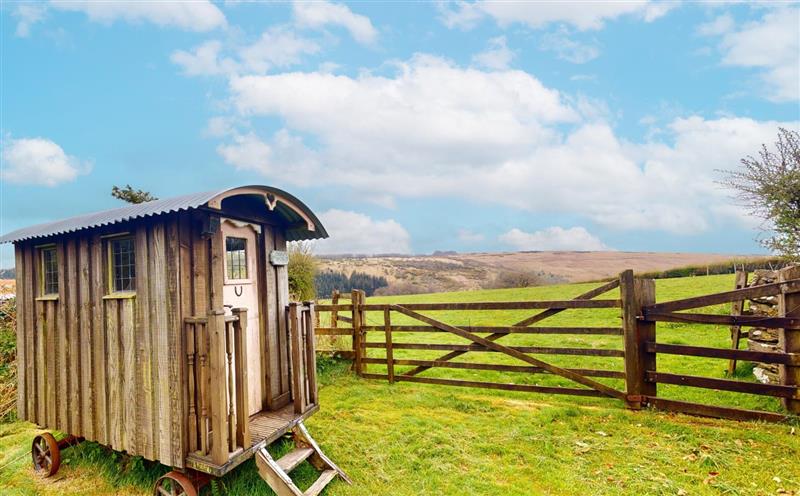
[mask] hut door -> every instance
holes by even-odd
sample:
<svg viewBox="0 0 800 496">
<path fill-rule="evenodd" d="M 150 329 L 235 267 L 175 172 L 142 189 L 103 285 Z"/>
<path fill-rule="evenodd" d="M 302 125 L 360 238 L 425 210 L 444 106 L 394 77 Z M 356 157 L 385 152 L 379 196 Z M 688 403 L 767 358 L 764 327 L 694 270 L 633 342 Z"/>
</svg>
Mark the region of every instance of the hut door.
<svg viewBox="0 0 800 496">
<path fill-rule="evenodd" d="M 260 268 L 258 264 L 258 235 L 261 226 L 224 218 L 221 228 L 225 248 L 223 300 L 227 314 L 232 308 L 245 307 L 248 311 L 247 335 L 248 359 L 248 392 L 249 414 L 251 415 L 261 411 L 262 401 L 261 397 L 262 377 L 260 354 L 254 351 L 261 349 L 261 342 L 259 314 L 259 299 L 258 276 Z"/>
</svg>

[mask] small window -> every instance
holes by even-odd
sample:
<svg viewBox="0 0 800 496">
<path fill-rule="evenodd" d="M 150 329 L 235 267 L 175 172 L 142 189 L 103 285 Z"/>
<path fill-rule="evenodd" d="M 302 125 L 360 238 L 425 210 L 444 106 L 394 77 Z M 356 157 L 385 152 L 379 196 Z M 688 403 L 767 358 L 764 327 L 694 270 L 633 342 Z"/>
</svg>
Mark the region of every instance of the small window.
<svg viewBox="0 0 800 496">
<path fill-rule="evenodd" d="M 135 291 L 135 256 L 134 241 L 132 237 L 122 237 L 109 240 L 109 264 L 111 271 L 111 288 L 113 292 L 130 292 Z"/>
<path fill-rule="evenodd" d="M 226 255 L 227 279 L 232 280 L 248 279 L 246 245 L 246 238 L 226 237 Z"/>
<path fill-rule="evenodd" d="M 40 249 L 41 263 L 41 271 L 42 295 L 51 295 L 58 294 L 58 286 L 59 282 L 58 277 L 58 261 L 55 247 L 48 247 Z"/>
</svg>

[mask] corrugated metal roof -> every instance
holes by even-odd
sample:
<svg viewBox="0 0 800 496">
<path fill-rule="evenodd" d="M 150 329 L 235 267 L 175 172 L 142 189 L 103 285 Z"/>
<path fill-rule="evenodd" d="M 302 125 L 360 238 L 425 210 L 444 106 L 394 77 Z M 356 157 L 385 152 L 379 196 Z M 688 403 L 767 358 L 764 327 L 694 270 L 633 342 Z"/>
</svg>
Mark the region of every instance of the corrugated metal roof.
<svg viewBox="0 0 800 496">
<path fill-rule="evenodd" d="M 198 208 L 204 206 L 211 200 L 220 195 L 239 188 L 231 188 L 218 191 L 196 193 L 165 199 L 161 199 L 139 204 L 77 216 L 57 221 L 19 229 L 1 236 L 0 243 L 14 242 L 74 232 L 85 229 L 95 228 L 135 219 Z M 297 240 L 327 238 L 328 234 L 318 219 L 308 207 L 291 195 L 278 189 L 261 185 L 244 187 L 255 188 L 281 196 L 294 203 L 313 221 L 316 230 L 292 229 L 287 234 L 287 239 L 293 241 Z M 290 208 L 281 208 L 280 204 L 276 209 L 291 222 L 302 218 Z"/>
</svg>

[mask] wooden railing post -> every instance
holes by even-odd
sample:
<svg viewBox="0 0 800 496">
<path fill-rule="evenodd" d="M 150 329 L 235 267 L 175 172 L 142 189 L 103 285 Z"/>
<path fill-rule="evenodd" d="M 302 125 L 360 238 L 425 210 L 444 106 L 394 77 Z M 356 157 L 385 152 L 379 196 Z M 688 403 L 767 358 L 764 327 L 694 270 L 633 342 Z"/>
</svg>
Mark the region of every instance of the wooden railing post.
<svg viewBox="0 0 800 496">
<path fill-rule="evenodd" d="M 248 312 L 246 308 L 234 308 L 231 313 L 238 318 L 234 323 L 235 334 L 234 339 L 236 385 L 236 417 L 237 423 L 236 440 L 237 444 L 245 449 L 249 448 L 251 444 L 251 436 L 249 426 L 249 393 L 248 362 L 247 335 Z"/>
<path fill-rule="evenodd" d="M 304 310 L 304 319 L 303 319 L 305 335 L 305 350 L 306 380 L 308 392 L 307 400 L 310 405 L 318 404 L 318 392 L 316 376 L 316 351 L 315 342 L 316 310 L 313 302 L 308 301 Z"/>
<path fill-rule="evenodd" d="M 198 359 L 197 392 L 197 401 L 200 411 L 198 448 L 202 455 L 207 455 L 210 450 L 210 433 L 211 429 L 210 412 L 210 403 L 208 395 L 209 371 L 209 358 L 208 341 L 209 323 L 207 318 L 204 323 L 196 327 L 196 337 Z"/>
<path fill-rule="evenodd" d="M 297 302 L 290 302 L 288 309 L 288 323 L 290 344 L 291 362 L 292 384 L 291 388 L 295 414 L 302 414 L 306 409 L 305 386 L 303 380 L 303 359 L 301 333 Z"/>
<path fill-rule="evenodd" d="M 196 395 L 195 384 L 195 332 L 197 325 L 196 323 L 184 323 L 186 346 L 187 379 L 188 435 L 188 450 L 190 453 L 196 451 L 198 447 L 198 424 Z"/>
<path fill-rule="evenodd" d="M 211 421 L 212 436 L 211 455 L 212 461 L 216 464 L 221 465 L 228 461 L 228 432 L 227 428 L 228 400 L 226 381 L 226 326 L 224 314 L 224 310 L 210 310 L 208 317 L 210 387 Z"/>
<path fill-rule="evenodd" d="M 646 342 L 655 342 L 656 336 L 656 323 L 638 319 L 643 313 L 641 309 L 645 306 L 655 304 L 655 282 L 651 279 L 635 279 L 632 270 L 626 270 L 620 274 L 620 291 L 621 297 L 625 355 L 626 392 L 629 406 L 635 409 L 641 408 L 645 396 L 656 396 L 656 383 L 647 380 L 647 370 L 656 370 L 656 354 L 647 351 Z"/>
<path fill-rule="evenodd" d="M 800 292 L 788 292 L 784 289 L 779 298 L 779 313 L 781 317 L 794 318 L 800 318 Z M 780 331 L 779 342 L 782 351 L 786 353 L 800 353 L 800 329 L 785 328 Z M 800 387 L 800 365 L 781 365 L 779 371 L 781 385 L 795 386 Z M 793 266 L 779 270 L 779 282 L 800 278 L 800 266 Z M 783 405 L 788 411 L 796 414 L 800 413 L 800 396 L 796 393 L 794 398 L 783 398 Z"/>
<path fill-rule="evenodd" d="M 226 320 L 225 325 L 226 347 L 226 368 L 227 386 L 226 390 L 228 402 L 227 404 L 228 410 L 228 418 L 227 422 L 228 430 L 229 452 L 235 451 L 236 447 L 237 430 L 236 403 L 236 384 L 237 378 L 234 369 L 234 322 Z"/>
</svg>

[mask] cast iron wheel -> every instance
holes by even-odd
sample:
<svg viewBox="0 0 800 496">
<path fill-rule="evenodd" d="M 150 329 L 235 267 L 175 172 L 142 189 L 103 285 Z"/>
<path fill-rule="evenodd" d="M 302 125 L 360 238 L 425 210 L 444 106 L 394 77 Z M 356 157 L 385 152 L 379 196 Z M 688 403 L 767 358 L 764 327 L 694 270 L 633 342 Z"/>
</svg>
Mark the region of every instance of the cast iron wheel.
<svg viewBox="0 0 800 496">
<path fill-rule="evenodd" d="M 171 471 L 158 479 L 155 484 L 153 492 L 154 496 L 197 496 L 197 492 L 195 486 L 186 475 L 176 471 Z"/>
<path fill-rule="evenodd" d="M 49 477 L 55 474 L 59 468 L 60 464 L 60 451 L 58 443 L 50 433 L 44 433 L 35 437 L 32 443 L 32 459 L 34 470 L 38 473 L 45 477 Z"/>
</svg>

